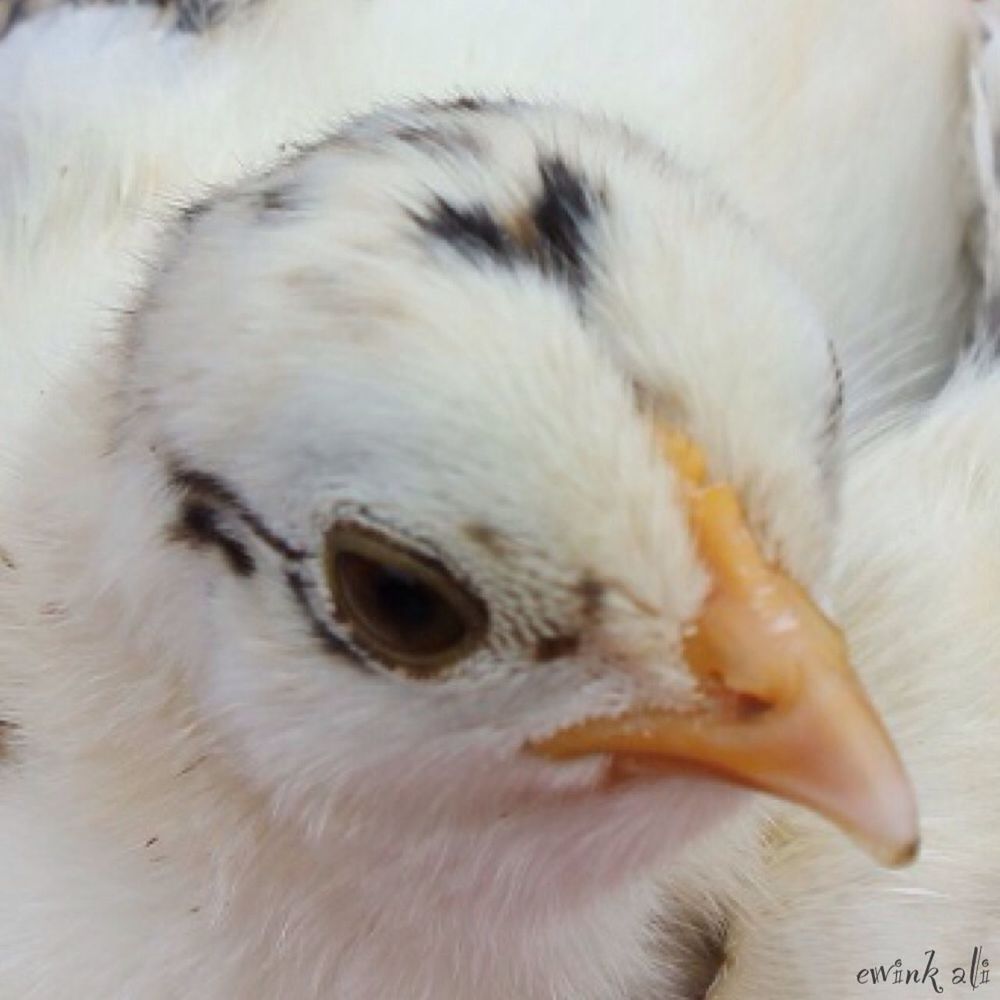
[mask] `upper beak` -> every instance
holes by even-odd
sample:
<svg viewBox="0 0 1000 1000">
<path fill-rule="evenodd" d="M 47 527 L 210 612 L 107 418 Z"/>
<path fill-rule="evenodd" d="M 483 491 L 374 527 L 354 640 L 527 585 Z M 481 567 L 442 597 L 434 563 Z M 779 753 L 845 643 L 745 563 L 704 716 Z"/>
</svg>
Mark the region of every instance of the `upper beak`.
<svg viewBox="0 0 1000 1000">
<path fill-rule="evenodd" d="M 915 796 L 893 744 L 849 664 L 843 637 L 796 582 L 766 562 L 748 527 L 733 488 L 726 485 L 704 486 L 704 464 L 695 446 L 676 432 L 662 431 L 664 450 L 683 480 L 694 538 L 711 578 L 710 591 L 697 619 L 685 631 L 683 647 L 687 664 L 698 679 L 701 698 L 696 708 L 680 711 L 644 704 L 617 716 L 588 719 L 531 744 L 532 751 L 557 761 L 603 752 L 632 767 L 665 771 L 691 769 L 731 782 L 768 792 L 814 809 L 849 832 L 886 864 L 901 865 L 915 858 L 919 841 Z"/>
</svg>

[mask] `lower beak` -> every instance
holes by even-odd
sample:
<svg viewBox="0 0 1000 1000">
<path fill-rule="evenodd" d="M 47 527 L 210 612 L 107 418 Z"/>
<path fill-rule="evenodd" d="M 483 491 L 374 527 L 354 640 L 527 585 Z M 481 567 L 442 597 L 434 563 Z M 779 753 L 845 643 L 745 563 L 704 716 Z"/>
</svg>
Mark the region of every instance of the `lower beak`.
<svg viewBox="0 0 1000 1000">
<path fill-rule="evenodd" d="M 914 859 L 919 844 L 915 795 L 891 740 L 849 664 L 843 636 L 794 580 L 764 562 L 732 489 L 724 485 L 704 487 L 690 479 L 702 473 L 689 463 L 691 445 L 685 445 L 684 464 L 675 462 L 687 482 L 690 519 L 700 554 L 711 575 L 711 590 L 697 620 L 685 631 L 684 656 L 698 683 L 699 703 L 684 711 L 643 705 L 616 717 L 592 718 L 530 745 L 533 752 L 557 761 L 607 753 L 628 771 L 693 771 L 773 794 L 816 810 L 850 833 L 884 864 L 899 865 Z"/>
</svg>

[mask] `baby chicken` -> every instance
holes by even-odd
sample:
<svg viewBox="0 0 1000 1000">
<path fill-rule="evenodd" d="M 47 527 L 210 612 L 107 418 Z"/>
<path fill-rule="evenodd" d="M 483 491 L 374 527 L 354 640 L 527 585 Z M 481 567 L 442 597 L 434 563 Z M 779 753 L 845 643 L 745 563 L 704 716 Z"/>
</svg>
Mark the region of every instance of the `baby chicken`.
<svg viewBox="0 0 1000 1000">
<path fill-rule="evenodd" d="M 848 17 L 824 2 L 702 17 L 692 5 L 574 6 L 575 29 L 637 59 L 617 75 L 553 28 L 556 4 L 517 21 L 468 6 L 328 5 L 266 5 L 204 41 L 154 36 L 150 11 L 76 11 L 18 24 L 3 44 L 0 75 L 17 104 L 2 119 L 0 260 L 16 277 L 0 301 L 5 337 L 5 429 L 13 450 L 0 500 L 0 697 L 7 751 L 0 791 L 0 995 L 14 997 L 659 997 L 674 973 L 658 955 L 659 873 L 684 848 L 743 833 L 734 781 L 811 805 L 896 861 L 913 851 L 915 814 L 908 786 L 877 719 L 847 670 L 837 634 L 805 593 L 822 597 L 835 525 L 842 380 L 832 335 L 854 372 L 888 322 L 917 345 L 901 367 L 877 371 L 858 398 L 882 403 L 903 391 L 897 373 L 947 368 L 972 279 L 959 258 L 967 209 L 955 136 L 964 100 L 965 12 L 928 2 L 929 19 L 906 17 L 838 102 L 823 72 L 899 6 L 879 3 Z M 377 98 L 456 89 L 556 96 L 630 120 L 684 150 L 686 166 L 608 118 L 540 105 L 472 99 L 416 105 L 363 119 L 299 150 L 278 148 Z M 732 39 L 787 29 L 790 76 L 763 44 L 733 56 Z M 189 204 L 190 193 L 291 156 L 291 163 Z M 917 203 L 936 240 L 908 240 L 892 223 Z M 887 124 L 877 80 L 892 79 L 908 110 Z M 446 22 L 465 42 L 439 58 L 428 44 Z M 815 106 L 826 110 L 824 141 L 801 148 Z M 164 237 L 162 192 L 188 206 Z M 403 33 L 414 57 L 381 69 Z M 687 105 L 710 91 L 725 106 L 708 115 Z M 41 398 L 53 363 L 72 373 Z M 900 180 L 900 149 L 950 154 L 914 157 Z M 856 156 L 829 160 L 849 129 Z M 89 69 L 77 104 L 72 56 Z M 697 61 L 665 58 L 695 38 Z M 716 192 L 720 179 L 753 225 Z"/>
<path fill-rule="evenodd" d="M 851 674 L 837 632 L 806 595 L 823 590 L 834 524 L 840 379 L 832 346 L 810 305 L 723 198 L 636 135 L 607 121 L 556 108 L 464 101 L 385 113 L 356 122 L 271 172 L 191 207 L 171 228 L 109 346 L 78 367 L 20 443 L 15 479 L 0 499 L 8 563 L 0 580 L 0 695 L 8 746 L 0 787 L 0 996 L 68 997 L 633 998 L 662 984 L 650 924 L 660 904 L 656 872 L 743 800 L 732 784 L 762 788 L 817 809 L 892 861 L 912 855 L 917 823 L 910 788 L 881 724 Z"/>
</svg>

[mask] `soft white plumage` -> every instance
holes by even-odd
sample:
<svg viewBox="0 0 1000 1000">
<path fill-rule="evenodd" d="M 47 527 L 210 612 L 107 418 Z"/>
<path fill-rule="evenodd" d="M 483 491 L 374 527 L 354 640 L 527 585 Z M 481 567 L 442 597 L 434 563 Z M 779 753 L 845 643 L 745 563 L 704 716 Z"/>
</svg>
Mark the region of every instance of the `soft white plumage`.
<svg viewBox="0 0 1000 1000">
<path fill-rule="evenodd" d="M 8 414 L 24 381 L 62 363 L 67 350 L 95 321 L 80 308 L 119 300 L 130 259 L 146 245 L 134 230 L 135 209 L 153 212 L 157 193 L 185 197 L 207 184 L 231 179 L 280 155 L 280 143 L 295 143 L 379 102 L 472 93 L 556 100 L 618 116 L 680 153 L 694 171 L 706 174 L 752 220 L 815 302 L 838 347 L 852 391 L 848 409 L 882 407 L 939 382 L 965 333 L 974 274 L 964 257 L 968 222 L 974 207 L 965 153 L 968 47 L 975 36 L 970 3 L 947 0 L 887 0 L 850 6 L 835 0 L 728 0 L 707 6 L 684 0 L 630 0 L 621 4 L 536 0 L 519 5 L 443 0 L 417 5 L 397 0 L 288 0 L 280 4 L 259 3 L 203 40 L 154 32 L 162 19 L 146 8 L 62 10 L 20 23 L 4 41 L 0 90 L 14 98 L 4 115 L 0 149 L 10 168 L 32 165 L 16 186 L 17 198 L 59 205 L 63 239 L 46 250 L 47 273 L 58 270 L 69 285 L 57 303 L 41 290 L 32 300 L 32 344 L 4 345 L 2 411 Z M 14 233 L 31 246 L 31 228 Z M 27 328 L 15 311 L 13 329 Z M 9 181 L 3 208 L 11 212 Z"/>
<path fill-rule="evenodd" d="M 613 124 L 546 109 L 426 109 L 378 118 L 162 231 L 170 200 L 278 156 L 277 140 L 307 135 L 319 121 L 393 90 L 540 90 L 538 74 L 568 43 L 551 29 L 566 8 L 532 12 L 530 39 L 508 28 L 528 70 L 489 69 L 490 20 L 441 4 L 434 15 L 469 32 L 460 65 L 425 56 L 426 81 L 374 73 L 388 25 L 436 35 L 436 24 L 403 7 L 297 4 L 262 12 L 208 46 L 144 37 L 146 14 L 95 12 L 17 28 L 0 67 L 21 98 L 3 121 L 3 258 L 18 275 L 1 306 L 20 380 L 5 384 L 20 456 L 0 502 L 4 551 L 0 693 L 14 760 L 0 788 L 0 996 L 20 997 L 636 997 L 664 988 L 649 923 L 661 906 L 652 871 L 740 797 L 692 779 L 593 794 L 601 764 L 549 765 L 514 754 L 526 738 L 629 700 L 653 672 L 658 696 L 682 705 L 692 691 L 677 654 L 681 630 L 707 589 L 668 467 L 658 458 L 649 413 L 680 421 L 706 447 L 713 474 L 736 483 L 768 553 L 822 590 L 834 524 L 836 379 L 821 319 L 827 320 L 855 368 L 863 357 L 856 319 L 910 327 L 903 303 L 918 288 L 939 340 L 916 334 L 916 369 L 946 365 L 970 280 L 960 261 L 965 196 L 958 161 L 924 160 L 887 199 L 901 147 L 938 151 L 958 130 L 965 23 L 935 3 L 936 36 L 907 18 L 879 70 L 898 81 L 908 59 L 931 52 L 933 102 L 885 128 L 876 80 L 858 83 L 867 136 L 850 162 L 829 163 L 822 143 L 789 175 L 797 145 L 728 106 L 717 113 L 750 131 L 723 132 L 682 106 L 723 65 L 769 94 L 791 85 L 760 46 L 736 57 L 724 35 L 688 8 L 637 5 L 631 25 L 615 10 L 608 51 L 670 67 L 675 86 L 643 90 L 589 64 L 547 89 L 670 131 L 695 171 L 662 159 Z M 355 669 L 329 609 L 317 548 L 332 519 L 348 516 L 409 540 L 472 581 L 493 612 L 492 648 L 451 681 L 424 685 Z M 574 253 L 531 238 L 498 264 L 491 234 L 467 223 L 479 204 L 517 236 L 558 163 L 586 193 L 586 280 L 578 290 Z M 824 51 L 832 33 L 857 41 L 898 4 L 842 25 L 832 4 L 816 3 L 798 27 Z M 75 54 L 90 76 L 82 106 L 32 76 Z M 755 234 L 697 173 L 719 176 L 791 261 L 789 278 Z M 647 40 L 640 16 L 700 45 L 697 65 L 662 59 L 664 37 Z M 938 241 L 880 239 L 917 203 Z M 56 362 L 77 368 L 38 409 L 24 386 L 46 387 L 38 370 Z M 871 257 L 856 253 L 863 212 L 876 203 L 884 221 Z M 770 101 L 791 137 L 810 106 L 798 86 L 789 105 Z M 859 175 L 866 184 L 834 240 L 822 239 Z M 355 34 L 338 65 L 328 51 L 332 17 Z M 831 104 L 816 71 L 816 103 L 856 122 L 854 101 Z M 708 92 L 756 107 L 762 95 L 719 83 Z M 113 105 L 121 133 L 88 130 Z M 810 47 L 790 31 L 788 72 Z M 756 12 L 787 28 L 790 5 Z M 599 576 L 600 625 L 587 621 Z M 602 36 L 596 5 L 579 22 Z M 104 322 L 112 346 L 92 350 Z M 441 204 L 466 215 L 457 228 Z"/>
</svg>

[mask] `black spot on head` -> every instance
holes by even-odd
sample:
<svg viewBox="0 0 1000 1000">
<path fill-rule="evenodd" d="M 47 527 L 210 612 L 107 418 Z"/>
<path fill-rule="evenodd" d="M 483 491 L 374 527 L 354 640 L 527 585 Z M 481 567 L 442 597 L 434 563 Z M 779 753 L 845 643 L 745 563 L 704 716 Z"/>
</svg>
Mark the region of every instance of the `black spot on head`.
<svg viewBox="0 0 1000 1000">
<path fill-rule="evenodd" d="M 537 236 L 539 260 L 544 270 L 551 270 L 567 280 L 574 289 L 582 289 L 586 282 L 587 226 L 593 218 L 595 197 L 588 185 L 579 174 L 571 169 L 561 157 L 555 156 L 539 161 L 542 190 L 531 211 L 531 220 Z"/>
<path fill-rule="evenodd" d="M 579 649 L 581 640 L 579 634 L 562 634 L 542 637 L 537 641 L 534 652 L 534 660 L 539 663 L 544 663 L 574 655 Z"/>
<path fill-rule="evenodd" d="M 528 266 L 545 276 L 563 281 L 579 301 L 588 279 L 588 227 L 593 219 L 598 198 L 581 176 L 570 168 L 561 157 L 542 158 L 538 164 L 541 190 L 523 210 L 506 219 L 499 218 L 485 203 L 477 202 L 460 207 L 439 196 L 425 213 L 412 215 L 424 232 L 446 243 L 469 258 L 490 261 L 505 267 Z"/>
<path fill-rule="evenodd" d="M 256 563 L 246 547 L 238 540 L 222 528 L 218 512 L 207 504 L 196 500 L 186 500 L 182 506 L 180 516 L 170 530 L 169 537 L 171 541 L 187 543 L 194 547 L 214 546 L 222 553 L 234 574 L 243 577 L 251 577 L 256 572 Z"/>
<path fill-rule="evenodd" d="M 512 264 L 515 258 L 516 249 L 509 235 L 484 204 L 475 204 L 461 208 L 456 207 L 444 198 L 437 197 L 433 206 L 426 215 L 414 217 L 423 230 L 467 256 L 474 257 L 483 255 L 505 264 Z"/>
</svg>

